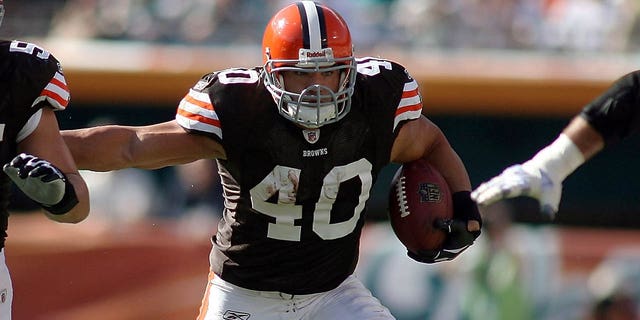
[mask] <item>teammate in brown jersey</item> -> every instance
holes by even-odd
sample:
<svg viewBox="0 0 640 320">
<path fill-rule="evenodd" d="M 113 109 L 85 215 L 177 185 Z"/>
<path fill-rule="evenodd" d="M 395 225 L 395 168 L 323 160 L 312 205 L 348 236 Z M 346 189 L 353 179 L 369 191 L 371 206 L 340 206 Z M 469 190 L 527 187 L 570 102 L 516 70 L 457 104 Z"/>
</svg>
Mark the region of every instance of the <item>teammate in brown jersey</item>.
<svg viewBox="0 0 640 320">
<path fill-rule="evenodd" d="M 64 136 L 81 168 L 104 171 L 128 167 L 155 168 L 209 158 L 217 158 L 225 197 L 224 212 L 213 240 L 210 278 L 204 298 L 199 319 L 245 318 L 280 319 L 285 316 L 297 319 L 393 319 L 392 315 L 352 274 L 357 263 L 359 239 L 363 225 L 366 203 L 380 170 L 390 162 L 403 163 L 423 157 L 436 166 L 455 193 L 455 220 L 447 222 L 448 240 L 440 251 L 410 253 L 412 258 L 429 263 L 452 259 L 469 246 L 480 233 L 481 218 L 470 196 L 470 181 L 463 163 L 439 128 L 422 114 L 422 102 L 417 83 L 401 65 L 384 59 L 370 58 L 354 59 L 350 32 L 343 19 L 331 8 L 309 1 L 301 1 L 284 8 L 273 17 L 266 28 L 263 43 L 264 67 L 234 68 L 207 74 L 191 88 L 179 105 L 175 120 L 148 126 L 105 126 L 64 132 Z"/>
<path fill-rule="evenodd" d="M 89 212 L 89 197 L 87 188 L 60 134 L 54 111 L 65 109 L 69 102 L 69 92 L 60 64 L 50 53 L 34 44 L 15 40 L 11 41 L 0 40 L 0 163 L 4 164 L 0 177 L 0 319 L 11 319 L 11 308 L 13 293 L 10 275 L 5 261 L 4 248 L 7 235 L 9 214 L 8 209 L 12 181 L 26 195 L 41 205 L 45 210 L 46 216 L 58 222 L 77 223 L 86 218 Z M 4 14 L 4 3 L 0 0 L 0 25 Z"/>
</svg>

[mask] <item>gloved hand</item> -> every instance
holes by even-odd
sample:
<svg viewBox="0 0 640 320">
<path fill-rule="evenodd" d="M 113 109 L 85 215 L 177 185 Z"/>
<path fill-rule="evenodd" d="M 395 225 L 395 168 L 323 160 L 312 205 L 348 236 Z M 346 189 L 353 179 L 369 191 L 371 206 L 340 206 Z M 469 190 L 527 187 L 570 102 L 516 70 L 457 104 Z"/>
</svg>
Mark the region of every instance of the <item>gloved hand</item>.
<svg viewBox="0 0 640 320">
<path fill-rule="evenodd" d="M 76 196 L 74 188 L 67 180 L 66 176 L 57 168 L 49 162 L 31 155 L 21 153 L 15 157 L 12 161 L 3 166 L 3 170 L 13 181 L 22 192 L 29 197 L 42 205 L 45 209 L 54 214 L 63 214 L 69 211 L 78 202 Z"/>
<path fill-rule="evenodd" d="M 526 196 L 531 197 L 539 201 L 540 205 L 540 210 L 552 220 L 558 210 L 562 189 L 562 181 L 555 181 L 543 170 L 538 168 L 529 162 L 523 164 L 510 166 L 499 175 L 482 184 L 471 193 L 471 197 L 480 205 L 489 205 L 499 200 L 521 196 Z"/>
<path fill-rule="evenodd" d="M 414 252 L 408 251 L 407 255 L 418 262 L 429 263 L 433 263 L 452 260 L 474 243 L 475 239 L 481 234 L 482 219 L 476 204 L 472 200 L 468 191 L 457 192 L 452 195 L 453 201 L 454 215 L 453 219 L 436 219 L 434 227 L 443 230 L 446 234 L 445 240 L 442 246 L 439 250 L 425 250 L 418 252 Z"/>
</svg>

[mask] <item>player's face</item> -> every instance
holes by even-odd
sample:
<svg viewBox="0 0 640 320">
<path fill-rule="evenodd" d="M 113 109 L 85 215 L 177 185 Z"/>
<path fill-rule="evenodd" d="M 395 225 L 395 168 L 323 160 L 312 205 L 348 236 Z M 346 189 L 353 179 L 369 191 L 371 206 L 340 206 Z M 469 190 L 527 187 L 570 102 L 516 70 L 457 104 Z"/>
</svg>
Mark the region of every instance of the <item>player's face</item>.
<svg viewBox="0 0 640 320">
<path fill-rule="evenodd" d="M 295 93 L 300 93 L 305 89 L 313 85 L 321 85 L 330 88 L 333 92 L 337 92 L 339 88 L 340 76 L 340 71 L 334 70 L 333 71 L 313 72 L 289 71 L 283 72 L 283 78 L 286 90 Z M 329 94 L 326 92 L 320 92 L 320 94 Z"/>
</svg>

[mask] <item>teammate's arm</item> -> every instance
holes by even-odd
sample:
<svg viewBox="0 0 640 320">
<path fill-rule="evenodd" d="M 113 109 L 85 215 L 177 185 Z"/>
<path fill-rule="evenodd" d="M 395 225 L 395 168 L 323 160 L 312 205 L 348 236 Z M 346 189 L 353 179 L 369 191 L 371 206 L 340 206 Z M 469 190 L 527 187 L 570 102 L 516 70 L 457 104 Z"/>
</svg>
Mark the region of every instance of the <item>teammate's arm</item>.
<svg viewBox="0 0 640 320">
<path fill-rule="evenodd" d="M 131 167 L 149 169 L 155 169 L 167 166 L 182 164 L 205 158 L 225 158 L 225 153 L 220 143 L 213 139 L 202 135 L 187 133 L 176 121 L 172 120 L 167 122 L 145 126 L 125 126 L 111 125 L 80 129 L 62 131 L 62 135 L 76 161 L 78 168 L 96 171 L 108 171 Z"/>
<path fill-rule="evenodd" d="M 58 206 L 43 206 L 47 212 L 48 217 L 59 222 L 76 223 L 81 221 L 87 217 L 90 206 L 88 189 L 83 179 L 79 174 L 73 159 L 61 136 L 56 118 L 53 110 L 47 107 L 42 109 L 42 115 L 39 123 L 35 130 L 27 137 L 18 144 L 18 152 L 29 154 L 45 160 L 54 166 L 49 168 L 42 168 L 38 170 L 48 169 L 53 170 L 58 169 L 66 178 L 73 190 L 64 190 L 65 194 Z M 47 190 L 46 186 L 34 184 L 32 190 L 45 199 L 50 195 L 46 194 Z M 56 211 L 57 214 L 51 214 L 51 211 Z M 37 197 L 31 197 L 38 201 Z M 71 209 L 65 212 L 71 205 Z M 66 201 L 71 201 L 67 203 L 61 203 Z M 67 194 L 71 192 L 75 194 Z"/>
</svg>

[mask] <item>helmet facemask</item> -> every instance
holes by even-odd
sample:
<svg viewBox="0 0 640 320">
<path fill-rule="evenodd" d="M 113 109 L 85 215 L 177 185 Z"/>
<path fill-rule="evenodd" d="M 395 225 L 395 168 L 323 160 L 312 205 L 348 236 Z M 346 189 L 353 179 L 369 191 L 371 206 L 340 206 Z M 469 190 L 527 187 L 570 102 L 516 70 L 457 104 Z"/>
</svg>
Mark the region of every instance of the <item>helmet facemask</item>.
<svg viewBox="0 0 640 320">
<path fill-rule="evenodd" d="M 326 124 L 333 123 L 340 120 L 349 112 L 357 74 L 355 58 L 351 56 L 342 58 L 333 58 L 332 49 L 328 48 L 322 49 L 322 54 L 312 54 L 306 49 L 299 49 L 299 60 L 271 59 L 268 47 L 265 53 L 267 55 L 264 70 L 264 82 L 275 101 L 280 115 L 293 122 L 306 128 L 318 128 Z M 318 73 L 332 71 L 338 71 L 340 76 L 338 91 L 334 92 L 331 88 L 318 84 L 310 85 L 299 93 L 286 90 L 282 73 L 287 71 L 309 73 Z"/>
</svg>

